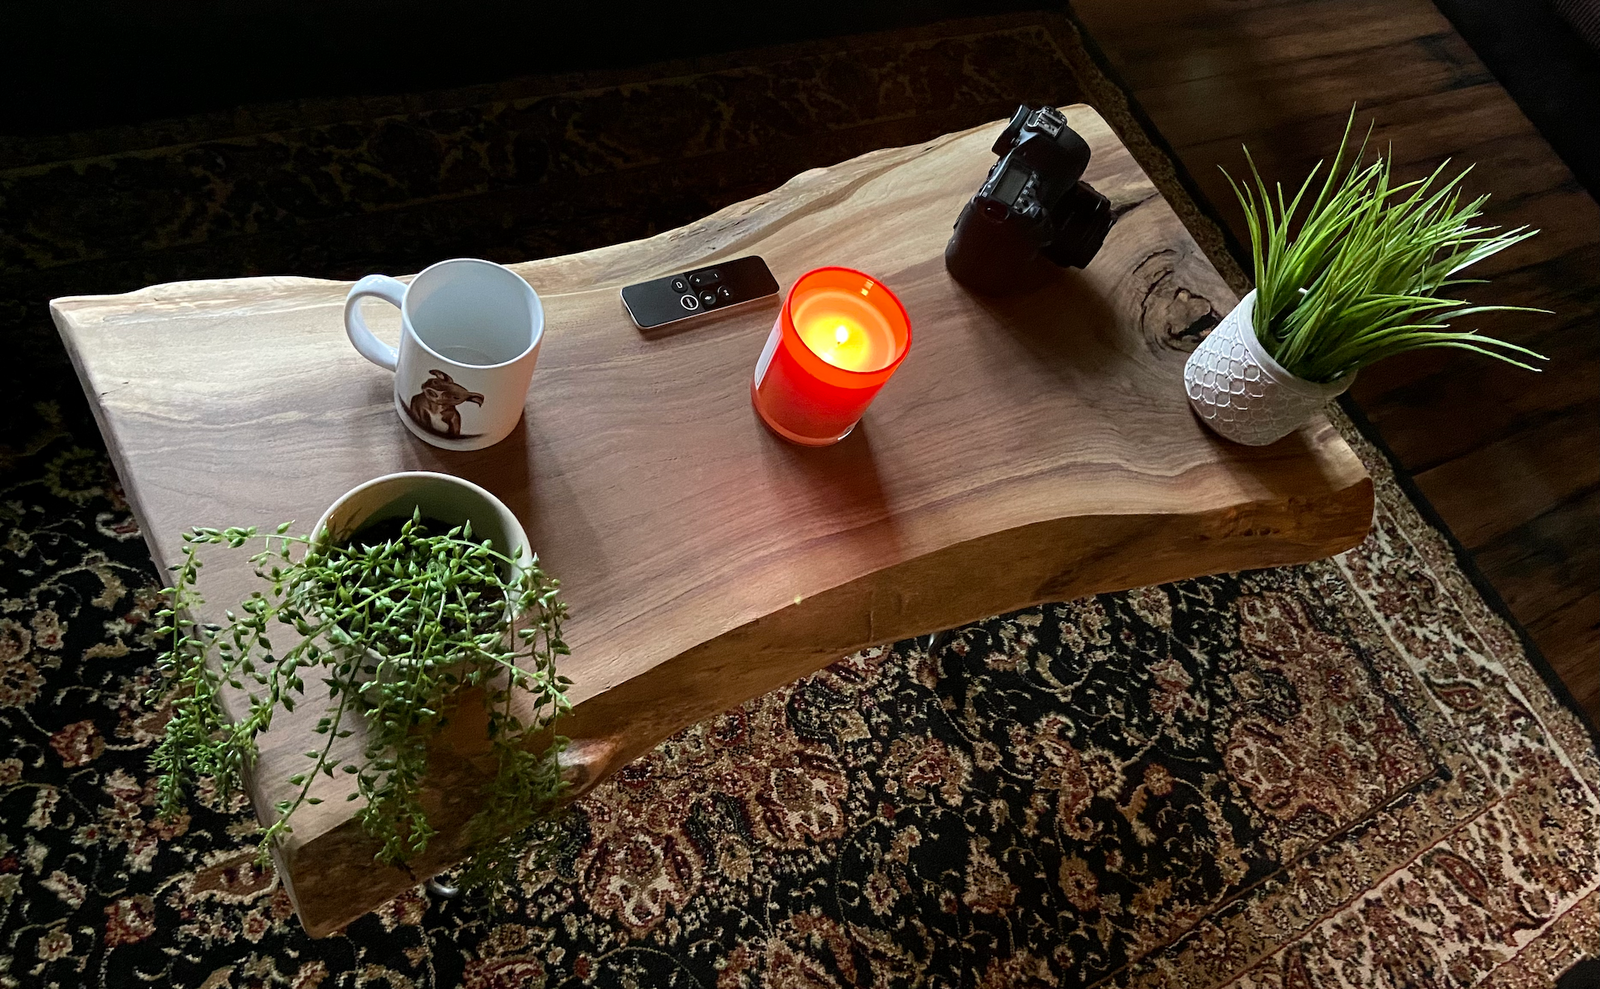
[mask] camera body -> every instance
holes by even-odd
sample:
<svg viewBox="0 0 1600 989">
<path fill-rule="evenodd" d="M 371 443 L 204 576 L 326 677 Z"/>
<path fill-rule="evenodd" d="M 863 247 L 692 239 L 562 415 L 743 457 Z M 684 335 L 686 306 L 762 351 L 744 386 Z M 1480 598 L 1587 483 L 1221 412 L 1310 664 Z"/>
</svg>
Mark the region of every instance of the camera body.
<svg viewBox="0 0 1600 989">
<path fill-rule="evenodd" d="M 1112 223 L 1110 200 L 1080 180 L 1091 157 L 1088 145 L 1053 107 L 1020 106 L 992 148 L 999 158 L 976 195 L 962 210 L 944 254 L 947 269 L 956 280 L 976 292 L 993 295 L 1010 294 L 1040 287 L 1058 267 L 1085 267 L 1099 250 Z"/>
</svg>

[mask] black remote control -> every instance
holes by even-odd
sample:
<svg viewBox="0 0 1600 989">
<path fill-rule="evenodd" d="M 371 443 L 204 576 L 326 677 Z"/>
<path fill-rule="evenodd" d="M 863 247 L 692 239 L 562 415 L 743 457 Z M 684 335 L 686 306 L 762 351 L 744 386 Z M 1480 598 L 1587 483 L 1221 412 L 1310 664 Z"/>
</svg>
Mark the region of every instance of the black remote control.
<svg viewBox="0 0 1600 989">
<path fill-rule="evenodd" d="M 747 256 L 726 262 L 627 286 L 621 290 L 622 300 L 634 322 L 640 329 L 652 329 L 683 320 L 721 311 L 777 295 L 780 286 L 760 256 Z"/>
</svg>

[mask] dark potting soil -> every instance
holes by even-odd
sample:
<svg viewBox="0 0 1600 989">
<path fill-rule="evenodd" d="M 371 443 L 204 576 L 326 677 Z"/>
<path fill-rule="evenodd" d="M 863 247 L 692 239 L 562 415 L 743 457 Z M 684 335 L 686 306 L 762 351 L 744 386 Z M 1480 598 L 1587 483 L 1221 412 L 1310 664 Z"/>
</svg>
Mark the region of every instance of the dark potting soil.
<svg viewBox="0 0 1600 989">
<path fill-rule="evenodd" d="M 367 549 L 380 546 L 388 542 L 399 540 L 405 525 L 411 521 L 412 516 L 396 516 L 372 524 L 357 531 L 351 538 L 350 542 L 360 548 Z M 450 527 L 444 521 L 431 517 L 423 516 L 414 532 L 417 536 L 425 536 L 448 531 Z"/>
</svg>

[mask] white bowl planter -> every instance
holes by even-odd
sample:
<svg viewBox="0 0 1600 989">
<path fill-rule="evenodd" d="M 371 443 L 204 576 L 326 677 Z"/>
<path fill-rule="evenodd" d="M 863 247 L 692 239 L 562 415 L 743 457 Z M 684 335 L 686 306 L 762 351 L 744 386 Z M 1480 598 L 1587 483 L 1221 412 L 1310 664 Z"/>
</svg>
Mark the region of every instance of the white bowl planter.
<svg viewBox="0 0 1600 989">
<path fill-rule="evenodd" d="M 1349 388 L 1355 374 L 1325 385 L 1303 380 L 1280 366 L 1261 346 L 1254 333 L 1252 319 L 1256 295 L 1254 289 L 1245 296 L 1189 357 L 1184 368 L 1185 389 L 1191 406 L 1204 423 L 1221 436 L 1242 444 L 1255 446 L 1273 443 L 1305 424 L 1330 401 Z"/>
<path fill-rule="evenodd" d="M 522 565 L 532 562 L 527 536 L 516 517 L 502 501 L 481 486 L 452 475 L 434 472 L 414 471 L 384 475 L 361 484 L 341 496 L 324 513 L 313 529 L 314 538 L 320 538 L 326 527 L 329 539 L 336 543 L 345 541 L 363 529 L 396 518 L 410 518 L 419 507 L 424 518 L 432 518 L 451 527 L 471 521 L 474 539 L 493 539 L 494 549 Z"/>
<path fill-rule="evenodd" d="M 533 562 L 526 533 L 514 514 L 501 500 L 479 485 L 448 474 L 417 471 L 386 474 L 355 487 L 332 504 L 313 528 L 313 538 L 320 541 L 326 528 L 326 538 L 334 544 L 345 543 L 362 530 L 397 518 L 409 519 L 418 508 L 425 519 L 432 519 L 452 528 L 470 521 L 473 540 L 492 539 L 494 549 L 513 560 L 517 569 L 525 568 Z M 378 666 L 382 659 L 375 653 L 367 653 L 372 666 Z M 505 566 L 502 576 L 511 579 L 510 566 Z"/>
</svg>

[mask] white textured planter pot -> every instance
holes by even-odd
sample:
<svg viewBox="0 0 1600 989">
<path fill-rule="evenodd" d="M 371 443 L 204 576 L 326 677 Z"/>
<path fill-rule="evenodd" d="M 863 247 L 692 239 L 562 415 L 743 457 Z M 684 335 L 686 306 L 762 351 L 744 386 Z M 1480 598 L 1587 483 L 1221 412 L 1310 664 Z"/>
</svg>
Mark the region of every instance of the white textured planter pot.
<svg viewBox="0 0 1600 989">
<path fill-rule="evenodd" d="M 1185 390 L 1191 406 L 1203 422 L 1221 436 L 1242 444 L 1256 446 L 1274 443 L 1306 423 L 1330 401 L 1349 388 L 1355 374 L 1325 385 L 1306 381 L 1283 369 L 1261 346 L 1254 333 L 1252 321 L 1256 292 L 1250 291 L 1188 358 L 1184 368 Z"/>
</svg>

